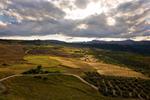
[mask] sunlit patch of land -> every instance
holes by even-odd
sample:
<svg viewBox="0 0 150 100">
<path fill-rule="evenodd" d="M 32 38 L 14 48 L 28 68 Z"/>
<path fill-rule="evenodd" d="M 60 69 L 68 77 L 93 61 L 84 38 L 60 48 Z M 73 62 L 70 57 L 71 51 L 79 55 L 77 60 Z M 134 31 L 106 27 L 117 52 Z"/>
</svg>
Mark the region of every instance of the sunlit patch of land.
<svg viewBox="0 0 150 100">
<path fill-rule="evenodd" d="M 97 68 L 97 72 L 103 75 L 116 76 L 130 77 L 145 78 L 149 78 L 147 77 L 141 73 L 137 72 L 125 67 L 121 67 L 116 65 L 107 64 L 103 63 L 88 63 L 95 68 L 96 70 Z"/>
</svg>

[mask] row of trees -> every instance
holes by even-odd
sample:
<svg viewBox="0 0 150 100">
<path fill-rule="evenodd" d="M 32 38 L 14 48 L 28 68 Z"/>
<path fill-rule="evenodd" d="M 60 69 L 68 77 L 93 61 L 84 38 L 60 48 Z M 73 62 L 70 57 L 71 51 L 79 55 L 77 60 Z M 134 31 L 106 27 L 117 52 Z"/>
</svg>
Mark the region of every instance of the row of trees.
<svg viewBox="0 0 150 100">
<path fill-rule="evenodd" d="M 100 92 L 104 95 L 107 96 L 115 97 L 132 98 L 138 98 L 148 100 L 150 99 L 150 80 L 139 79 L 131 78 L 118 77 L 108 76 L 99 75 L 97 72 L 89 72 L 85 73 L 84 79 L 94 85 L 98 87 Z"/>
</svg>

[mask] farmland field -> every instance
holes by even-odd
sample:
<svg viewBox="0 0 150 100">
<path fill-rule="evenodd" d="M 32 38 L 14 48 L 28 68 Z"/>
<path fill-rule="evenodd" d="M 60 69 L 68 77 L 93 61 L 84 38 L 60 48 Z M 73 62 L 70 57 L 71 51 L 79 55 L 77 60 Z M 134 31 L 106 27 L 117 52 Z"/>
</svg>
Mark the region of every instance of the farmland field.
<svg viewBox="0 0 150 100">
<path fill-rule="evenodd" d="M 41 56 L 36 56 L 32 55 L 34 56 L 28 56 L 24 57 L 24 61 L 25 60 L 29 63 L 37 65 L 41 65 L 45 67 L 49 67 L 54 66 L 52 67 L 57 66 L 60 64 L 57 60 L 52 59 L 51 60 L 49 56 L 45 56 L 39 55 Z"/>
<path fill-rule="evenodd" d="M 149 77 L 149 56 L 138 54 L 126 52 L 116 52 L 108 50 L 90 48 L 86 47 L 81 47 L 62 45 L 30 45 L 14 44 L 8 45 L 1 44 L 0 47 L 0 80 L 4 80 L 0 82 L 0 100 L 16 100 L 16 98 L 20 100 L 42 100 L 40 99 L 49 100 L 84 100 L 82 99 L 89 100 L 136 100 L 141 99 L 148 100 L 150 96 L 149 91 L 150 84 Z M 42 71 L 36 72 L 36 68 L 38 68 L 38 66 L 42 66 Z M 11 77 L 14 75 L 18 75 L 19 76 Z M 67 76 L 71 74 L 75 76 Z M 93 88 L 93 84 L 97 89 Z M 94 71 L 96 73 L 90 73 Z M 80 79 L 86 79 L 84 81 Z M 32 93 L 29 92 L 32 91 Z"/>
</svg>

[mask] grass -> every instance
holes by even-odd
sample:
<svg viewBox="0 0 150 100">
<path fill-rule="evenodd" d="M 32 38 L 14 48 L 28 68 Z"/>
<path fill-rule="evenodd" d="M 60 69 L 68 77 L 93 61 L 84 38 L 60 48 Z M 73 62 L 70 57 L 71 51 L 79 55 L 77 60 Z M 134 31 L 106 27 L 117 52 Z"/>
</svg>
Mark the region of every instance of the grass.
<svg viewBox="0 0 150 100">
<path fill-rule="evenodd" d="M 72 68 L 79 68 L 88 69 L 92 69 L 91 66 L 84 62 L 78 59 L 73 58 L 61 57 L 50 57 L 51 59 L 55 59 L 60 62 L 61 62 L 62 65 L 68 66 Z"/>
<path fill-rule="evenodd" d="M 26 62 L 18 64 L 17 63 L 15 64 L 11 64 L 8 66 L 6 66 L 0 67 L 0 73 L 1 71 L 0 76 L 0 78 L 2 78 L 6 76 L 8 76 L 14 74 L 18 74 L 28 70 L 32 68 L 38 67 L 36 66 L 38 65 L 42 65 L 42 66 L 47 68 L 52 67 L 57 67 L 60 63 L 57 61 L 49 58 L 49 56 L 36 56 L 32 55 L 30 56 L 26 56 L 25 55 L 24 60 L 26 60 Z"/>
<path fill-rule="evenodd" d="M 9 71 L 0 71 L 0 79 L 4 78 L 8 76 L 13 75 L 13 73 Z"/>
<path fill-rule="evenodd" d="M 105 74 L 110 74 L 108 73 L 106 72 L 111 72 L 113 73 L 109 73 L 112 75 L 116 75 L 116 74 L 120 76 L 120 75 L 125 75 L 124 74 L 122 74 L 126 71 L 127 71 L 127 74 L 125 74 L 126 76 L 130 76 L 129 77 L 134 75 L 134 76 L 136 75 L 141 76 L 141 75 L 137 73 L 138 74 L 134 73 L 131 75 L 131 74 L 129 75 L 128 71 L 129 70 L 124 70 L 120 68 L 120 71 L 118 72 L 118 69 L 116 69 L 117 72 L 114 74 L 115 69 L 116 67 L 110 64 L 110 65 L 98 63 L 94 64 L 88 64 L 88 62 L 85 62 L 80 60 L 76 58 L 71 58 L 55 56 L 45 55 L 26 55 L 24 58 L 24 63 L 20 64 L 14 64 L 6 66 L 0 68 L 0 71 L 5 71 L 9 70 L 13 72 L 15 74 L 21 73 L 26 71 L 32 68 L 34 68 L 38 65 L 42 65 L 43 68 L 50 71 L 55 71 L 71 73 L 79 75 L 81 75 L 83 72 L 88 71 L 96 70 L 93 68 L 96 68 L 99 72 L 99 69 L 107 73 Z M 109 71 L 109 66 L 113 68 L 113 69 L 110 70 L 112 71 Z M 101 55 L 103 54 L 101 53 L 100 53 Z M 119 72 L 120 72 L 122 73 L 120 74 Z M 71 51 L 70 49 L 69 51 Z M 103 68 L 104 66 L 104 70 Z M 106 69 L 107 67 L 108 69 Z M 124 72 L 121 72 L 122 71 Z"/>
<path fill-rule="evenodd" d="M 66 66 L 60 65 L 62 66 L 54 67 L 45 67 L 44 70 L 51 72 L 56 72 L 65 73 L 69 73 L 77 75 L 79 75 L 79 76 L 83 74 L 84 71 L 82 69 L 78 68 L 73 68 Z"/>
<path fill-rule="evenodd" d="M 45 55 L 58 56 L 62 57 L 77 58 L 83 56 L 83 54 L 79 51 L 83 51 L 82 50 L 75 48 L 60 46 L 32 46 L 30 47 L 26 47 L 26 54 L 39 55 Z"/>
<path fill-rule="evenodd" d="M 28 55 L 30 56 L 25 56 L 24 59 L 29 63 L 37 65 L 41 65 L 45 67 L 51 67 L 58 66 L 60 63 L 56 60 L 52 59 L 51 60 L 49 56 L 39 55 L 38 56 L 32 55 Z"/>
<path fill-rule="evenodd" d="M 0 94 L 0 100 L 125 100 L 127 99 L 117 98 L 111 98 L 102 96 L 98 91 L 83 83 L 79 80 L 76 78 L 72 76 L 60 75 L 51 75 L 47 76 L 41 76 L 43 77 L 47 77 L 47 80 L 46 80 L 35 78 L 31 76 L 25 77 L 26 76 L 12 78 L 3 82 L 7 88 L 6 92 L 2 94 Z"/>
<path fill-rule="evenodd" d="M 48 67 L 43 69 L 50 72 L 63 72 L 61 73 L 66 72 L 67 68 L 59 67 Z"/>
<path fill-rule="evenodd" d="M 18 45 L 1 45 L 0 43 L 0 65 L 5 64 L 13 64 L 23 62 L 23 56 L 25 55 L 24 52 L 23 48 L 25 47 Z"/>
<path fill-rule="evenodd" d="M 30 69 L 33 68 L 37 67 L 37 65 L 40 65 L 45 69 L 49 71 L 54 71 L 65 72 L 70 73 L 79 74 L 83 72 L 83 69 L 85 69 L 84 66 L 88 67 L 87 66 L 86 64 L 82 64 L 81 62 L 81 65 L 79 61 L 77 64 L 77 60 L 73 61 L 71 61 L 69 62 L 75 63 L 77 67 L 79 67 L 79 68 L 75 68 L 71 68 L 71 65 L 67 64 L 67 68 L 65 65 L 62 64 L 65 62 L 60 61 L 57 59 L 56 58 L 58 57 L 54 57 L 43 55 L 26 55 L 24 58 L 25 62 L 21 64 L 22 63 L 18 64 L 17 63 L 15 64 L 11 64 L 8 66 L 0 67 L 0 71 L 4 73 L 3 75 L 4 77 L 5 72 L 7 77 L 7 72 L 10 71 L 14 73 L 12 74 L 16 74 L 21 73 Z M 82 68 L 83 67 L 82 71 L 80 68 L 80 66 Z M 65 59 L 65 57 L 62 58 Z"/>
<path fill-rule="evenodd" d="M 100 96 L 99 93 L 90 87 L 86 85 L 77 79 L 71 76 L 57 75 L 50 75 L 52 76 L 47 76 L 48 78 L 48 80 L 37 79 L 32 77 L 19 77 L 13 78 L 4 82 L 4 83 L 8 89 L 8 94 L 2 95 L 0 96 L 2 97 L 6 100 L 85 100 L 99 100 Z"/>
</svg>

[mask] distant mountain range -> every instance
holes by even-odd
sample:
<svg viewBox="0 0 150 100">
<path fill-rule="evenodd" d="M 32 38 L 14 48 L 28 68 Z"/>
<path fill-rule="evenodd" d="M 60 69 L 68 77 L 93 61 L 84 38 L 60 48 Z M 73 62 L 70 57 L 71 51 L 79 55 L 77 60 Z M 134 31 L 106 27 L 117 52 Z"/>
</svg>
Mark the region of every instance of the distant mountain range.
<svg viewBox="0 0 150 100">
<path fill-rule="evenodd" d="M 94 40 L 86 43 L 90 43 L 93 44 L 93 43 L 100 44 L 112 44 L 125 45 L 131 45 L 138 44 L 142 44 L 146 45 L 147 43 L 147 46 L 150 42 L 150 41 L 137 41 L 131 40 L 117 41 L 104 41 Z"/>
<path fill-rule="evenodd" d="M 7 43 L 11 42 L 14 43 L 12 42 L 17 43 L 15 42 L 20 43 L 37 43 L 41 44 L 39 43 L 44 44 L 50 44 L 48 43 L 53 44 L 53 43 L 56 44 L 60 44 L 64 43 L 69 44 L 77 44 L 75 43 L 80 44 L 78 43 L 85 44 L 112 44 L 125 45 L 140 44 L 150 44 L 150 41 L 145 41 L 147 40 L 143 41 L 136 41 L 132 40 L 128 39 L 130 40 L 116 41 L 108 41 L 94 40 L 86 42 L 75 42 L 69 43 L 64 41 L 54 40 L 12 40 L 4 39 L 0 39 L 0 43 Z"/>
<path fill-rule="evenodd" d="M 55 40 L 2 40 L 1 38 L 0 43 L 3 44 L 14 44 L 31 45 L 54 45 L 69 46 L 73 46 L 83 48 L 90 48 L 94 49 L 95 48 L 108 50 L 115 51 L 119 51 L 130 52 L 137 53 L 145 55 L 150 55 L 150 41 L 135 41 L 131 40 L 119 41 L 103 41 L 95 40 L 87 42 L 79 42 L 69 43 L 61 41 Z"/>
<path fill-rule="evenodd" d="M 34 43 L 45 44 L 50 44 L 48 43 L 53 44 L 63 44 L 61 43 L 66 44 L 81 44 L 79 43 L 84 44 L 111 44 L 126 45 L 131 45 L 138 44 L 147 45 L 145 44 L 149 45 L 150 43 L 150 41 L 147 40 L 143 41 L 136 41 L 132 40 L 128 39 L 130 40 L 116 41 L 109 41 L 95 40 L 90 41 L 86 42 L 75 42 L 69 43 L 64 41 L 54 40 L 14 40 L 4 39 L 0 39 L 0 43 L 11 43 L 9 42 L 13 43 L 17 43 L 15 42 L 20 43 L 26 43 L 24 44 L 28 43 L 26 44 L 30 43 L 28 44 L 32 43 L 30 44 Z"/>
</svg>

